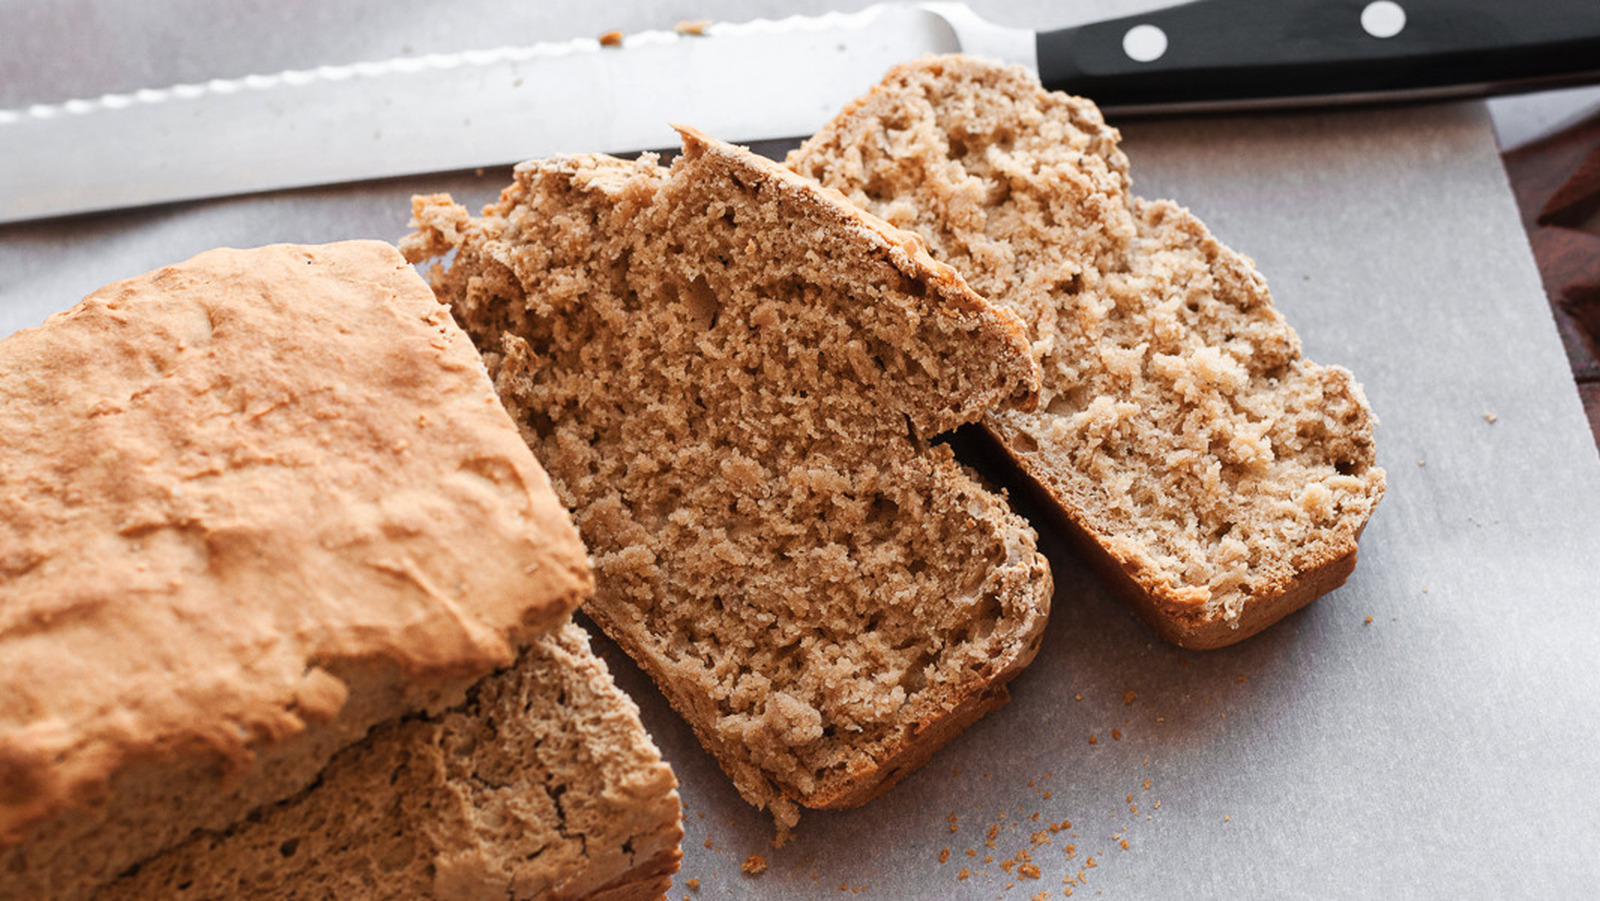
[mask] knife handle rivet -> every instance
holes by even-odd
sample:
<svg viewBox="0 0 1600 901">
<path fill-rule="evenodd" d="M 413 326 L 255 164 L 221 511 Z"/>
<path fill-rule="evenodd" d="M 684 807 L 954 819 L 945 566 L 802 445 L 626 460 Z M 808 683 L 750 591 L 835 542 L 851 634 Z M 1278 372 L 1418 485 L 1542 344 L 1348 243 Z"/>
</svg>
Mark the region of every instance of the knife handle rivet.
<svg viewBox="0 0 1600 901">
<path fill-rule="evenodd" d="M 1406 23 L 1406 15 L 1403 7 L 1391 0 L 1375 0 L 1363 8 L 1360 18 L 1361 27 L 1371 36 L 1382 40 L 1399 34 L 1404 28 Z"/>
<path fill-rule="evenodd" d="M 1131 59 L 1137 62 L 1151 62 L 1163 56 L 1168 46 L 1167 34 L 1159 27 L 1149 24 L 1140 24 L 1131 28 L 1125 33 L 1122 44 L 1125 54 Z"/>
</svg>

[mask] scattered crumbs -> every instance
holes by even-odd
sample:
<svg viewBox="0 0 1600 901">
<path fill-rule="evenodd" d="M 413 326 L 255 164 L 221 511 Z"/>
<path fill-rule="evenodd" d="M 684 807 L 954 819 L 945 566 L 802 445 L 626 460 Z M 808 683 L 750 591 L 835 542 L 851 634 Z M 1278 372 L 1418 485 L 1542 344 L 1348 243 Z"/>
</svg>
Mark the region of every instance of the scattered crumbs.
<svg viewBox="0 0 1600 901">
<path fill-rule="evenodd" d="M 958 817 L 955 811 L 952 811 L 947 817 L 948 826 L 951 833 L 958 832 Z"/>
<path fill-rule="evenodd" d="M 1129 849 L 1130 845 L 1129 841 L 1125 838 L 1120 840 L 1120 845 L 1121 849 L 1125 850 Z"/>
<path fill-rule="evenodd" d="M 1113 728 L 1111 733 L 1113 740 L 1121 741 L 1122 736 L 1120 730 L 1121 729 Z"/>
<path fill-rule="evenodd" d="M 1137 693 L 1131 690 L 1127 690 L 1123 692 L 1123 702 L 1125 706 L 1131 706 L 1138 697 Z"/>
<path fill-rule="evenodd" d="M 1161 805 L 1161 800 L 1156 800 L 1153 805 L 1153 809 L 1159 809 Z"/>
<path fill-rule="evenodd" d="M 1036 780 L 1029 780 L 1026 787 L 1032 788 L 1036 787 Z"/>
<path fill-rule="evenodd" d="M 1165 723 L 1165 716 L 1157 716 L 1155 720 L 1158 723 Z"/>
<path fill-rule="evenodd" d="M 1149 790 L 1151 786 L 1151 782 L 1148 778 L 1143 781 L 1142 786 L 1144 790 Z"/>
<path fill-rule="evenodd" d="M 1421 588 L 1421 592 L 1425 594 L 1430 590 L 1426 587 Z"/>
<path fill-rule="evenodd" d="M 711 23 L 710 20 L 680 20 L 674 27 L 674 31 L 679 35 L 704 36 Z"/>
<path fill-rule="evenodd" d="M 950 848 L 944 847 L 939 854 L 938 859 L 941 864 L 947 863 L 950 856 Z"/>
<path fill-rule="evenodd" d="M 1080 693 L 1075 693 L 1074 698 L 1075 701 L 1080 701 L 1083 699 L 1083 695 Z"/>
<path fill-rule="evenodd" d="M 1032 863 L 1024 863 L 1017 866 L 1017 876 L 1030 879 L 1039 879 L 1042 875 L 1040 868 L 1036 865 Z"/>
<path fill-rule="evenodd" d="M 965 850 L 966 855 L 970 858 L 976 858 L 977 854 L 976 850 L 972 848 L 969 848 Z"/>
<path fill-rule="evenodd" d="M 1085 859 L 1084 866 L 1086 868 L 1093 868 L 1097 866 L 1094 856 L 1089 856 Z"/>
<path fill-rule="evenodd" d="M 992 855 L 986 855 L 983 859 L 982 863 L 988 864 L 993 863 L 994 859 Z"/>
<path fill-rule="evenodd" d="M 961 868 L 957 874 L 957 879 L 963 881 L 969 879 L 971 874 L 970 870 L 966 868 Z"/>
<path fill-rule="evenodd" d="M 1047 789 L 1042 794 L 1043 799 L 1048 800 L 1052 798 L 1052 791 Z"/>
<path fill-rule="evenodd" d="M 614 47 L 621 46 L 623 39 L 623 35 L 621 31 L 617 30 L 612 30 L 604 33 L 599 36 L 598 40 L 601 46 L 610 47 Z"/>
<path fill-rule="evenodd" d="M 1249 676 L 1240 675 L 1242 676 L 1237 677 L 1236 682 L 1240 683 L 1244 683 L 1248 681 Z"/>
<path fill-rule="evenodd" d="M 1087 742 L 1091 745 L 1098 745 L 1098 738 L 1094 735 L 1090 735 Z"/>
<path fill-rule="evenodd" d="M 1143 760 L 1142 764 L 1143 766 L 1147 766 L 1150 764 L 1150 760 L 1147 758 Z"/>
<path fill-rule="evenodd" d="M 999 829 L 998 823 L 991 824 L 986 834 L 986 838 L 990 844 L 991 848 L 994 840 L 998 837 Z"/>
<path fill-rule="evenodd" d="M 1046 901 L 1050 896 L 1050 892 L 1047 890 L 1036 893 L 1031 897 L 1031 901 Z"/>
<path fill-rule="evenodd" d="M 1484 412 L 1483 417 L 1486 423 L 1493 424 L 1499 420 L 1497 416 L 1491 412 Z"/>
<path fill-rule="evenodd" d="M 1231 821 L 1231 816 L 1225 814 L 1224 818 L 1224 822 L 1228 822 Z"/>
<path fill-rule="evenodd" d="M 1017 863 L 1015 859 L 1008 859 L 1001 862 L 1000 867 L 1001 869 L 1009 874 Z"/>
<path fill-rule="evenodd" d="M 701 811 L 697 813 L 697 818 L 702 819 L 704 819 L 705 815 L 705 811 Z"/>
<path fill-rule="evenodd" d="M 704 841 L 704 847 L 708 849 L 713 849 L 714 845 L 712 839 L 709 838 Z"/>
<path fill-rule="evenodd" d="M 1068 859 L 1072 858 L 1076 852 L 1076 844 L 1067 844 L 1064 849 L 1065 855 Z"/>
<path fill-rule="evenodd" d="M 700 886 L 700 880 L 697 878 L 692 878 L 686 881 L 687 887 L 692 891 L 698 892 Z"/>
<path fill-rule="evenodd" d="M 1369 625 L 1373 623 L 1374 617 L 1371 615 L 1366 616 L 1364 621 L 1364 625 Z"/>
<path fill-rule="evenodd" d="M 959 768 L 952 768 L 952 777 L 959 777 L 961 772 Z"/>
<path fill-rule="evenodd" d="M 1042 844 L 1048 843 L 1050 840 L 1047 831 L 1037 831 L 1032 833 L 1031 838 L 1032 844 L 1036 846 Z"/>
<path fill-rule="evenodd" d="M 1426 461 L 1420 458 L 1417 462 L 1417 467 L 1425 467 Z"/>
<path fill-rule="evenodd" d="M 848 883 L 840 883 L 838 887 L 838 891 L 847 891 L 849 888 Z"/>
</svg>

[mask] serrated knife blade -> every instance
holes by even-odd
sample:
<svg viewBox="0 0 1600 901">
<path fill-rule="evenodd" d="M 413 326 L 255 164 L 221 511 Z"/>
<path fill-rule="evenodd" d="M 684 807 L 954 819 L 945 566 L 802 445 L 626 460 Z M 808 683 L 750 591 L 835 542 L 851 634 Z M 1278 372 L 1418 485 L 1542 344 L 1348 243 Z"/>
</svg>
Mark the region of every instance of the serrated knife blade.
<svg viewBox="0 0 1600 901">
<path fill-rule="evenodd" d="M 1600 3 L 1593 0 L 1373 0 L 1201 0 L 1134 16 L 1048 32 L 991 25 L 959 3 L 885 4 L 855 12 L 708 26 L 703 33 L 647 32 L 624 36 L 617 47 L 585 39 L 247 76 L 0 111 L 0 223 L 226 195 L 498 165 L 565 152 L 627 152 L 674 147 L 673 121 L 740 143 L 807 136 L 899 62 L 930 53 L 964 51 L 1033 67 L 1049 87 L 1079 91 L 1112 109 L 1144 111 L 1494 93 L 1526 87 L 1600 80 Z"/>
</svg>

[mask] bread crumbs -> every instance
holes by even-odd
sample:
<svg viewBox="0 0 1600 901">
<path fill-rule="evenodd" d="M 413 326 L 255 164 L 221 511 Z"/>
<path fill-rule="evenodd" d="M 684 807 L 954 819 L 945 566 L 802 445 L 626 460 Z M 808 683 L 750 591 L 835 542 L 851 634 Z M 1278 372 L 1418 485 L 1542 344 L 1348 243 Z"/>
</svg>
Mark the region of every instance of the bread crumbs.
<svg viewBox="0 0 1600 901">
<path fill-rule="evenodd" d="M 617 30 L 613 30 L 604 33 L 599 36 L 598 40 L 601 46 L 610 47 L 614 47 L 621 46 L 623 39 L 623 33 Z"/>
<path fill-rule="evenodd" d="M 745 860 L 741 866 L 742 871 L 747 874 L 753 876 L 759 875 L 767 870 L 768 866 L 767 860 L 761 854 L 752 854 Z"/>
<path fill-rule="evenodd" d="M 970 870 L 966 868 L 961 868 L 957 874 L 957 879 L 963 881 L 969 879 L 971 874 Z"/>
<path fill-rule="evenodd" d="M 1131 690 L 1123 691 L 1123 702 L 1125 706 L 1131 706 L 1138 697 L 1137 693 Z"/>
<path fill-rule="evenodd" d="M 1024 863 L 1017 866 L 1017 876 L 1030 879 L 1039 879 L 1042 875 L 1040 868 L 1036 865 L 1031 863 Z"/>
<path fill-rule="evenodd" d="M 698 891 L 700 887 L 700 880 L 697 878 L 690 878 L 686 883 L 687 887 L 692 891 Z"/>
<path fill-rule="evenodd" d="M 939 852 L 938 859 L 941 864 L 948 862 L 950 855 L 950 849 L 946 847 Z"/>
<path fill-rule="evenodd" d="M 711 24 L 710 20 L 681 20 L 674 27 L 675 33 L 688 36 L 704 36 Z"/>
</svg>

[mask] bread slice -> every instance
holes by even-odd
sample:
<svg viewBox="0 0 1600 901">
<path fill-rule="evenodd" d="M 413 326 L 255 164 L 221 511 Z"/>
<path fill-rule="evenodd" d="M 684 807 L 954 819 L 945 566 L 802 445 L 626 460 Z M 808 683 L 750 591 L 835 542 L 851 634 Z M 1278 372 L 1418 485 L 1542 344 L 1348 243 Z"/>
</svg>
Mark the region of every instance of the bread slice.
<svg viewBox="0 0 1600 901">
<path fill-rule="evenodd" d="M 530 637 L 560 623 L 592 586 L 584 549 L 542 471 L 500 406 L 474 347 L 394 248 L 376 241 L 218 251 L 98 290 L 73 309 L 0 343 L 0 663 L 0 897 L 75 899 L 197 828 L 219 828 L 306 785 L 334 753 L 383 720 L 458 703 L 468 685 L 511 660 Z"/>
<path fill-rule="evenodd" d="M 675 778 L 644 731 L 634 704 L 617 688 L 580 627 L 571 623 L 532 643 L 515 665 L 478 683 L 463 705 L 435 717 L 423 714 L 378 727 L 363 741 L 340 752 L 314 785 L 223 832 L 202 834 L 142 865 L 98 894 L 97 901 L 233 901 L 266 898 L 468 901 L 472 899 L 653 899 L 662 897 L 681 856 L 682 825 Z"/>
<path fill-rule="evenodd" d="M 1008 697 L 1004 685 L 1034 656 L 1050 599 L 1050 574 L 1030 528 L 929 439 L 994 407 L 1030 405 L 1038 378 L 1017 317 L 986 302 L 923 251 L 921 243 L 768 161 L 684 128 L 684 151 L 667 171 L 653 161 L 580 156 L 523 164 L 499 200 L 476 219 L 441 195 L 415 200 L 416 233 L 401 245 L 412 261 L 454 254 L 433 272 L 434 288 L 485 352 L 503 399 L 568 504 L 595 557 L 597 589 L 585 610 L 646 669 L 751 803 L 772 809 L 782 828 L 797 821 L 797 806 L 840 807 L 862 804 L 925 761 L 941 743 Z"/>
<path fill-rule="evenodd" d="M 859 206 L 922 235 L 934 257 L 958 269 L 980 293 L 1017 311 L 1026 321 L 1044 376 L 1039 410 L 991 412 L 983 423 L 1132 608 L 1166 638 L 1189 648 L 1214 648 L 1241 640 L 1341 584 L 1354 568 L 1358 537 L 1384 490 L 1385 474 L 1374 462 L 1373 419 L 1360 387 L 1345 369 L 1315 365 L 1301 356 L 1299 339 L 1274 307 L 1263 279 L 1248 260 L 1220 245 L 1193 215 L 1169 202 L 1134 198 L 1118 136 L 1089 101 L 1043 90 L 1031 72 L 949 55 L 903 65 L 787 158 L 790 168 L 844 193 Z"/>
</svg>

